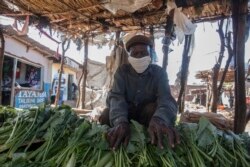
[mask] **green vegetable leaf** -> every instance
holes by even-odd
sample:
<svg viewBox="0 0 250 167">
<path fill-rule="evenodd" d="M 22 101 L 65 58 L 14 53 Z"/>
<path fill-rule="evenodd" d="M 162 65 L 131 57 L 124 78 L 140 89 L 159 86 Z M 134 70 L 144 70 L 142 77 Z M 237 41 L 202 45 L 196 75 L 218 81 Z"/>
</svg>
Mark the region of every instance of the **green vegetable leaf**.
<svg viewBox="0 0 250 167">
<path fill-rule="evenodd" d="M 138 144 L 143 145 L 145 144 L 145 138 L 146 140 L 144 129 L 142 125 L 135 121 L 131 120 L 131 136 L 130 141 L 133 142 L 138 142 Z"/>
</svg>

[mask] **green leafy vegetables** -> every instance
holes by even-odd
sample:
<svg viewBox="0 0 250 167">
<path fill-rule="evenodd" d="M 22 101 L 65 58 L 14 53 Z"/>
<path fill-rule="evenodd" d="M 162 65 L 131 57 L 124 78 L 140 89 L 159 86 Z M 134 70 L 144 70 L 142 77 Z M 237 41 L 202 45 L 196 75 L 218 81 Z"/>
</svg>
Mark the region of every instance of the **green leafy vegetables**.
<svg viewBox="0 0 250 167">
<path fill-rule="evenodd" d="M 177 126 L 181 139 L 181 143 L 172 149 L 168 148 L 167 137 L 165 137 L 164 144 L 164 149 L 162 150 L 155 146 L 150 144 L 150 140 L 145 128 L 137 122 L 132 120 L 130 125 L 131 129 L 131 136 L 130 141 L 127 147 L 122 146 L 118 149 L 114 151 L 109 149 L 108 144 L 105 138 L 105 134 L 109 127 L 98 124 L 79 117 L 68 107 L 63 106 L 55 109 L 49 108 L 36 108 L 17 112 L 14 108 L 0 107 L 0 115 L 3 118 L 0 124 L 0 164 L 4 167 L 102 167 L 156 167 L 160 166 L 169 167 L 212 167 L 216 166 L 221 167 L 233 167 L 250 167 L 250 156 L 246 149 L 250 142 L 250 138 L 248 134 L 236 135 L 230 131 L 223 131 L 219 130 L 209 122 L 206 118 L 202 117 L 198 124 L 190 123 L 182 123 Z"/>
</svg>

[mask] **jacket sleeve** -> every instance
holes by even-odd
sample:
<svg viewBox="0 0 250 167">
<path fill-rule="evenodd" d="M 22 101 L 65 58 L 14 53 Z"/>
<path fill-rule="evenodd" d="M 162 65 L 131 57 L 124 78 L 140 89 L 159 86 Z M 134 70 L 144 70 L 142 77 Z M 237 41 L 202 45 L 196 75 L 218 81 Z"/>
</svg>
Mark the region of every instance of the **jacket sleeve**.
<svg viewBox="0 0 250 167">
<path fill-rule="evenodd" d="M 174 126 L 176 120 L 177 110 L 177 104 L 174 98 L 172 97 L 169 84 L 168 82 L 168 78 L 166 73 L 164 70 L 160 70 L 159 80 L 158 84 L 157 93 L 157 108 L 153 116 L 156 117 L 157 117 L 163 120 L 167 126 Z"/>
<path fill-rule="evenodd" d="M 120 69 L 119 67 L 114 76 L 114 80 L 112 88 L 110 92 L 109 93 L 107 101 L 110 111 L 109 115 L 110 121 L 111 126 L 115 126 L 120 123 L 123 122 L 128 122 L 128 107 L 127 103 L 125 99 L 125 83 L 123 73 L 121 67 Z"/>
</svg>

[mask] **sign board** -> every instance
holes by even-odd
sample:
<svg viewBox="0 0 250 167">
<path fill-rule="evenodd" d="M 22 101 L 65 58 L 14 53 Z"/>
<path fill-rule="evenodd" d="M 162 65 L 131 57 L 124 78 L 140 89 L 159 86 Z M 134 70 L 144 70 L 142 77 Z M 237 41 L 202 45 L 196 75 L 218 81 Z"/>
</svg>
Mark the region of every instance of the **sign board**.
<svg viewBox="0 0 250 167">
<path fill-rule="evenodd" d="M 68 94 L 67 90 L 68 86 L 68 82 L 67 77 L 68 79 L 68 74 L 62 74 L 61 83 L 61 87 L 60 89 L 61 93 L 60 91 L 60 96 L 59 100 L 61 101 L 62 100 L 67 100 L 67 94 Z M 59 74 L 57 74 L 59 73 L 55 74 L 53 78 L 54 82 L 52 90 L 53 91 L 52 94 L 55 95 L 56 95 L 57 88 L 59 83 L 58 80 L 59 82 Z"/>
<path fill-rule="evenodd" d="M 32 107 L 37 106 L 41 104 L 45 103 L 46 97 L 47 99 L 47 94 L 46 92 L 42 92 L 31 90 L 20 90 L 15 96 L 15 107 L 18 108 L 26 109 Z"/>
</svg>

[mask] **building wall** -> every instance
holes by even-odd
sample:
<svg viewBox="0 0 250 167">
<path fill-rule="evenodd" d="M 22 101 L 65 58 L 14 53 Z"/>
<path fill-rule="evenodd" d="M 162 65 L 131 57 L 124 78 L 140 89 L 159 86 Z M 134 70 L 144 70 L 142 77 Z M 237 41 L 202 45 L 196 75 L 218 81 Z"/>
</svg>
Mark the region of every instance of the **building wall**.
<svg viewBox="0 0 250 167">
<path fill-rule="evenodd" d="M 51 69 L 52 61 L 51 61 L 40 53 L 40 52 L 37 51 L 32 49 L 27 50 L 27 46 L 9 37 L 5 37 L 5 52 L 12 54 L 10 55 L 14 55 L 17 57 L 25 59 L 31 62 L 36 63 L 44 67 L 43 70 L 44 70 L 43 73 L 44 76 L 43 81 L 46 83 L 50 83 L 51 81 Z"/>
<path fill-rule="evenodd" d="M 73 75 L 74 81 L 77 85 L 76 72 L 76 71 L 71 69 L 64 66 L 64 74 L 70 75 L 68 74 Z M 53 78 L 58 72 L 60 68 L 60 64 L 58 63 L 53 63 L 52 66 L 52 73 L 51 84 L 53 80 Z"/>
</svg>

